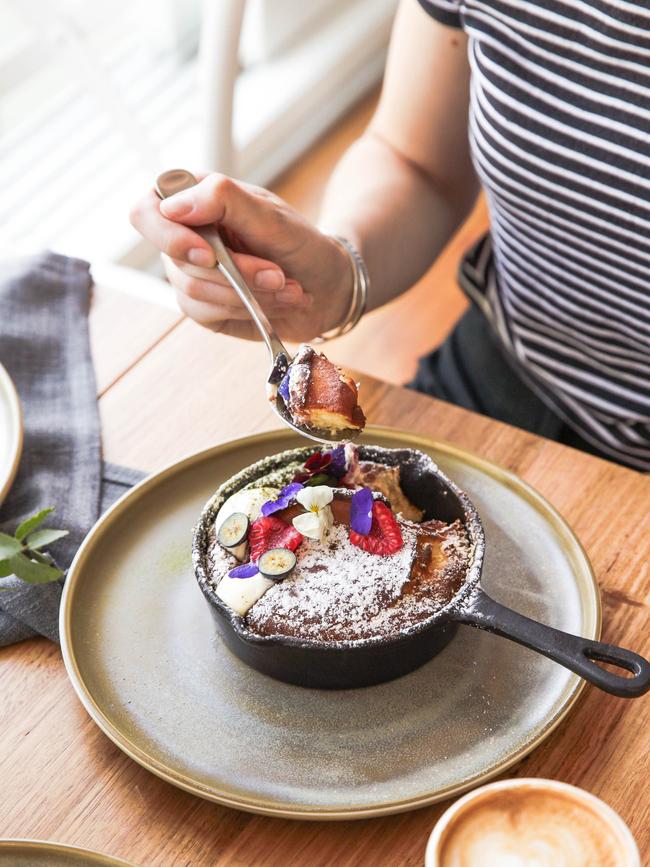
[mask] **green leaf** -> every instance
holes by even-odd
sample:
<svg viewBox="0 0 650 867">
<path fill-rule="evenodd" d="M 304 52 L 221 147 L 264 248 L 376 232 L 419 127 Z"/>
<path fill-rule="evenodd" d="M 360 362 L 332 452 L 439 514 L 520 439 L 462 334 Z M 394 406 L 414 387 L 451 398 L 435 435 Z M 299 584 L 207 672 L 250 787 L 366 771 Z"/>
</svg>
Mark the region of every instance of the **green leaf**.
<svg viewBox="0 0 650 867">
<path fill-rule="evenodd" d="M 26 545 L 32 550 L 37 550 L 52 543 L 68 534 L 68 530 L 42 529 L 30 534 L 25 541 Z"/>
<path fill-rule="evenodd" d="M 26 520 L 18 526 L 15 535 L 16 539 L 22 540 L 39 526 L 48 515 L 54 511 L 54 507 L 49 507 L 40 511 Z"/>
<path fill-rule="evenodd" d="M 29 549 L 29 557 L 34 560 L 41 563 L 52 564 L 53 560 L 50 555 L 41 553 L 37 550 Z"/>
<path fill-rule="evenodd" d="M 11 565 L 11 559 L 5 560 L 0 561 L 0 578 L 6 577 L 13 574 L 13 569 Z"/>
<path fill-rule="evenodd" d="M 20 551 L 22 546 L 18 540 L 11 536 L 4 533 L 0 533 L 0 559 L 6 559 L 11 557 Z"/>
<path fill-rule="evenodd" d="M 319 473 L 313 476 L 304 483 L 305 487 L 313 486 L 328 485 L 334 485 L 336 481 L 333 476 L 323 472 L 324 473 Z"/>
<path fill-rule="evenodd" d="M 20 553 L 13 556 L 9 562 L 12 568 L 14 574 L 27 583 L 36 584 L 42 584 L 54 581 L 61 577 L 64 573 L 60 570 L 52 566 L 32 561 L 24 553 Z"/>
</svg>

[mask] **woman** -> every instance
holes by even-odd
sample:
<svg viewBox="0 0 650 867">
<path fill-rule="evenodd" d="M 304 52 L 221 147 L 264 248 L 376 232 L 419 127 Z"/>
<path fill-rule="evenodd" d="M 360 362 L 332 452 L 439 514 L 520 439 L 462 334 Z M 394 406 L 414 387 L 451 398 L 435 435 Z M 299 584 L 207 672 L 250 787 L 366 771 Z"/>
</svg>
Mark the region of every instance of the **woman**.
<svg viewBox="0 0 650 867">
<path fill-rule="evenodd" d="M 396 19 L 379 106 L 367 132 L 345 154 L 329 183 L 321 223 L 347 240 L 350 247 L 316 228 L 271 193 L 214 173 L 194 188 L 160 204 L 152 191 L 133 211 L 132 223 L 164 252 L 167 272 L 184 312 L 209 328 L 245 338 L 258 337 L 243 308 L 216 269 L 213 254 L 189 226 L 215 221 L 227 229 L 240 267 L 281 334 L 289 340 L 308 340 L 346 323 L 352 289 L 351 248 L 363 256 L 370 280 L 368 308 L 380 306 L 407 289 L 422 275 L 472 207 L 481 183 L 490 204 L 491 232 L 464 258 L 460 281 L 474 303 L 445 344 L 421 362 L 414 386 L 437 396 L 646 471 L 650 470 L 650 37 L 650 10 L 643 0 L 419 0 L 402 0 Z"/>
</svg>

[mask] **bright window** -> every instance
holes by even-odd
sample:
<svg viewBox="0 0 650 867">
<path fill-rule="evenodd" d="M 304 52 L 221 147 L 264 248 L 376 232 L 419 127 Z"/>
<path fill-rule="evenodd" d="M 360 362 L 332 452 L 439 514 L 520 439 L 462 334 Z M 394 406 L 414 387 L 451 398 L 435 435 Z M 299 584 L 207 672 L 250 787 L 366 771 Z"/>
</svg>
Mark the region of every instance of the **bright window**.
<svg viewBox="0 0 650 867">
<path fill-rule="evenodd" d="M 144 267 L 149 253 L 127 223 L 128 207 L 161 169 L 176 165 L 195 167 L 210 163 L 204 118 L 220 108 L 208 105 L 197 73 L 201 21 L 213 21 L 229 4 L 234 8 L 244 0 L 206 0 L 202 12 L 200 0 L 112 0 L 111 4 L 73 0 L 0 0 L 0 153 L 3 181 L 0 203 L 0 252 L 7 254 L 48 247 L 94 261 L 115 261 Z M 240 67 L 235 74 L 233 123 L 227 133 L 234 153 L 228 166 L 213 166 L 265 184 L 281 171 L 380 76 L 395 0 L 313 0 L 248 0 L 241 39 Z M 211 59 L 203 56 L 201 70 L 210 74 Z"/>
</svg>

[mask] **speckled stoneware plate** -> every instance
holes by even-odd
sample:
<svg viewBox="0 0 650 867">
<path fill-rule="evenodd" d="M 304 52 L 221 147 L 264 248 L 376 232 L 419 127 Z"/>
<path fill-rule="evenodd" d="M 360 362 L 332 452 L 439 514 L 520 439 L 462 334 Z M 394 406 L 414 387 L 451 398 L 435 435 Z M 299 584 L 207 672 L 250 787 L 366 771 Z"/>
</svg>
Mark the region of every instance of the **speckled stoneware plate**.
<svg viewBox="0 0 650 867">
<path fill-rule="evenodd" d="M 57 843 L 42 841 L 17 839 L 0 840 L 0 867 L 77 867 L 95 867 L 136 867 L 128 862 L 95 852 L 74 846 L 69 846 Z"/>
<path fill-rule="evenodd" d="M 73 685 L 92 718 L 121 749 L 155 774 L 201 797 L 250 811 L 296 818 L 345 819 L 386 814 L 412 809 L 464 791 L 505 770 L 537 746 L 566 715 L 584 685 L 578 677 L 545 658 L 504 639 L 465 626 L 442 653 L 420 669 L 400 679 L 365 689 L 332 692 L 305 689 L 269 679 L 236 659 L 218 639 L 210 611 L 193 576 L 190 555 L 192 528 L 211 493 L 230 475 L 262 457 L 303 443 L 292 433 L 279 431 L 241 439 L 194 455 L 144 480 L 112 507 L 90 533 L 73 563 L 64 591 L 60 624 L 64 660 Z M 397 430 L 370 427 L 364 440 L 389 448 L 412 446 L 429 453 L 471 497 L 481 513 L 487 538 L 483 585 L 497 600 L 545 623 L 591 638 L 600 637 L 599 595 L 588 559 L 571 530 L 549 504 L 514 475 L 466 451 Z"/>
<path fill-rule="evenodd" d="M 10 488 L 16 474 L 22 449 L 23 437 L 23 430 L 22 413 L 18 395 L 11 379 L 5 368 L 0 363 L 0 504 L 4 500 Z"/>
</svg>

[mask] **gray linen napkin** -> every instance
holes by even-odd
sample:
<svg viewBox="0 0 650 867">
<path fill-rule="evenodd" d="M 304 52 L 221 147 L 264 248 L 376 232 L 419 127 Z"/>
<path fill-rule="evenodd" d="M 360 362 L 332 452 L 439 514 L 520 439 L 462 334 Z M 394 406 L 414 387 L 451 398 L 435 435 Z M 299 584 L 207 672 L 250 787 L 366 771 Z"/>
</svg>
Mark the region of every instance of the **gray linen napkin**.
<svg viewBox="0 0 650 867">
<path fill-rule="evenodd" d="M 62 587 L 62 582 L 38 586 L 28 585 L 16 578 L 7 578 L 0 580 L 0 585 L 9 588 L 2 591 L 0 597 L 0 648 L 39 635 L 44 636 L 55 642 L 59 643 L 58 618 Z M 99 514 L 103 513 L 122 495 L 146 475 L 140 471 L 108 463 L 103 463 Z M 58 557 L 57 562 L 62 567 L 63 559 Z M 71 560 L 75 552 L 66 554 Z M 65 567 L 70 564 L 66 560 Z"/>
<path fill-rule="evenodd" d="M 4 264 L 0 270 L 0 361 L 7 369 L 19 393 L 23 408 L 25 432 L 23 453 L 14 485 L 0 510 L 0 526 L 11 531 L 22 520 L 39 509 L 51 505 L 56 509 L 50 525 L 70 530 L 69 536 L 51 545 L 51 552 L 61 569 L 67 569 L 81 541 L 103 509 L 141 476 L 137 473 L 109 468 L 102 484 L 101 445 L 94 373 L 89 344 L 88 319 L 91 279 L 87 262 L 49 253 L 28 259 Z M 58 611 L 62 584 L 31 586 L 11 576 L 0 581 L 0 613 L 0 647 L 39 634 L 58 642 Z"/>
</svg>

